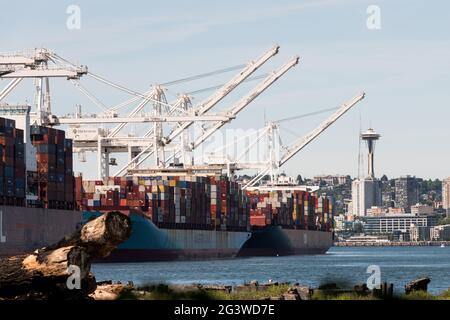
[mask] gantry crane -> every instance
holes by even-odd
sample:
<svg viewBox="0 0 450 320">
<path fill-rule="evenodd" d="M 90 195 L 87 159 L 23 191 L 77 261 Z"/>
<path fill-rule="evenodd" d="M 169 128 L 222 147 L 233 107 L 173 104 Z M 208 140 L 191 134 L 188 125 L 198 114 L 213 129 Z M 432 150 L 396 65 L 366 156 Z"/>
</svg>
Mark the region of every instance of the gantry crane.
<svg viewBox="0 0 450 320">
<path fill-rule="evenodd" d="M 298 62 L 297 57 L 269 76 L 247 95 L 223 113 L 211 114 L 210 110 L 220 102 L 238 86 L 245 81 L 260 67 L 279 52 L 279 46 L 276 45 L 248 64 L 234 77 L 198 106 L 192 107 L 190 96 L 183 94 L 173 103 L 168 103 L 164 94 L 165 88 L 159 85 L 152 86 L 147 92 L 141 93 L 117 84 L 88 71 L 86 66 L 73 64 L 50 50 L 42 48 L 26 52 L 7 54 L 0 54 L 0 79 L 13 79 L 0 93 L 0 100 L 5 98 L 24 78 L 31 78 L 35 80 L 35 111 L 31 122 L 48 126 L 69 125 L 68 135 L 74 137 L 74 151 L 82 154 L 85 150 L 98 152 L 99 178 L 106 178 L 109 174 L 108 161 L 110 152 L 128 152 L 130 162 L 118 173 L 123 173 L 132 164 L 134 168 L 151 155 L 155 155 L 155 164 L 167 165 L 164 154 L 168 149 L 174 155 L 181 156 L 185 159 L 184 151 L 190 152 L 221 127 L 235 118 L 237 114 L 290 68 Z M 89 116 L 81 113 L 81 106 L 77 106 L 76 115 L 60 116 L 52 113 L 50 99 L 50 89 L 49 78 L 65 77 L 95 105 L 102 109 L 100 113 Z M 113 107 L 106 106 L 79 81 L 85 75 L 133 96 L 134 97 Z M 149 122 L 150 126 L 143 136 L 120 134 L 128 124 L 144 124 Z M 206 131 L 190 144 L 188 130 L 194 123 L 205 122 Z M 139 101 L 137 106 L 126 116 L 119 115 L 118 110 Z M 152 102 L 151 111 L 145 112 L 144 107 Z M 163 124 L 167 124 L 170 130 L 163 130 Z M 111 128 L 104 128 L 103 125 L 116 125 Z M 103 126 L 92 126 L 99 123 Z M 180 139 L 179 144 L 175 139 Z"/>
<path fill-rule="evenodd" d="M 0 66 L 8 71 L 0 76 L 1 79 L 13 79 L 0 93 L 0 101 L 6 97 L 24 78 L 33 78 L 35 81 L 35 94 L 34 101 L 36 109 L 36 113 L 33 122 L 40 124 L 48 124 L 51 120 L 50 85 L 49 78 L 57 78 L 78 79 L 87 73 L 87 66 L 79 66 L 69 63 L 50 50 L 44 48 L 26 52 L 20 52 L 8 54 L 0 54 Z"/>
<path fill-rule="evenodd" d="M 229 144 L 223 146 L 212 152 L 206 160 L 206 165 L 217 170 L 225 170 L 228 175 L 233 175 L 235 171 L 242 170 L 258 170 L 257 175 L 242 187 L 245 189 L 255 186 L 264 176 L 269 175 L 272 182 L 274 182 L 275 172 L 295 155 L 310 143 L 360 101 L 365 97 L 365 93 L 360 93 L 339 107 L 326 109 L 300 116 L 296 116 L 283 119 L 276 121 L 268 122 L 266 126 L 248 135 L 239 137 L 239 139 Z M 288 146 L 282 145 L 279 133 L 279 124 L 282 122 L 328 111 L 334 110 L 338 110 L 317 127 L 303 137 L 296 139 L 293 143 Z M 221 150 L 223 150 L 236 143 L 240 143 L 243 140 L 251 141 L 249 145 L 233 158 L 228 155 L 216 155 Z M 257 154 L 257 160 L 253 161 L 245 161 L 244 158 L 249 156 L 251 151 L 262 142 L 266 149 L 264 155 Z M 262 161 L 258 161 L 261 156 L 265 159 Z"/>
<path fill-rule="evenodd" d="M 230 93 L 240 84 L 243 82 L 260 67 L 272 57 L 279 52 L 279 46 L 274 46 L 254 61 L 252 61 L 233 78 L 225 84 L 210 97 L 205 101 L 199 105 L 193 108 L 192 112 L 197 116 L 203 115 L 216 105 Z M 162 139 L 146 147 L 132 159 L 123 167 L 117 171 L 116 176 L 122 174 L 128 170 L 132 164 L 134 167 L 138 166 L 144 162 L 150 156 L 157 152 L 157 150 L 151 148 L 156 148 L 159 143 L 161 147 L 169 145 L 172 141 L 188 129 L 195 121 L 182 122 L 176 129 L 171 131 L 167 137 L 162 137 Z M 255 97 L 242 106 L 239 111 L 251 102 L 259 93 Z M 264 91 L 270 84 L 265 88 L 261 90 Z M 155 161 L 156 165 L 160 164 L 156 161 Z M 233 118 L 233 115 L 227 115 Z"/>
<path fill-rule="evenodd" d="M 257 97 L 268 88 L 277 80 L 282 76 L 290 69 L 298 63 L 300 57 L 295 57 L 286 63 L 278 69 L 270 74 L 258 85 L 246 95 L 226 110 L 224 114 L 232 118 L 235 118 L 237 114 L 241 111 Z M 209 127 L 205 128 L 204 132 L 191 143 L 189 145 L 187 151 L 191 152 L 200 145 L 208 138 L 227 123 L 230 121 L 218 120 L 220 121 L 213 122 Z M 143 156 L 136 164 L 138 166 L 144 162 L 152 153 L 148 151 L 147 155 Z M 186 150 L 177 149 L 174 153 L 168 160 L 177 157 Z M 126 170 L 125 166 L 118 174 Z M 170 141 L 170 139 L 166 139 L 165 141 Z M 168 164 L 166 161 L 166 168 Z M 174 139 L 175 135 L 172 136 Z"/>
<path fill-rule="evenodd" d="M 274 181 L 274 171 L 277 170 L 295 155 L 315 139 L 330 126 L 335 122 L 360 101 L 365 98 L 365 93 L 361 93 L 356 96 L 346 103 L 342 104 L 340 108 L 335 113 L 306 135 L 298 139 L 288 147 L 284 147 L 284 151 L 278 161 L 273 155 L 274 147 L 269 145 L 270 151 L 272 154 L 269 158 L 269 164 L 262 170 L 251 180 L 243 186 L 244 189 L 253 186 L 261 180 L 265 175 L 270 174 L 271 180 Z M 274 129 L 276 128 L 276 123 L 269 123 L 269 134 L 273 136 Z"/>
</svg>

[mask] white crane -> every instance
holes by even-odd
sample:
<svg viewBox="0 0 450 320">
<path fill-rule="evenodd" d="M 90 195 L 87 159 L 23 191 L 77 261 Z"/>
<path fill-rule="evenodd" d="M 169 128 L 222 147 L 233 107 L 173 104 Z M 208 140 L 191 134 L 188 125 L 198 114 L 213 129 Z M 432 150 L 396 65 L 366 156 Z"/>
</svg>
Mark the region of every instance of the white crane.
<svg viewBox="0 0 450 320">
<path fill-rule="evenodd" d="M 269 161 L 266 167 L 259 172 L 253 179 L 243 186 L 244 189 L 253 186 L 261 180 L 265 175 L 270 174 L 273 181 L 273 171 L 278 169 L 296 154 L 310 143 L 342 116 L 366 96 L 364 92 L 354 97 L 346 103 L 342 104 L 336 112 L 305 136 L 298 139 L 290 146 L 284 148 L 285 150 L 277 161 L 274 156 L 269 156 Z M 272 130 L 268 130 L 269 134 L 273 134 L 273 129 L 277 127 L 275 123 L 269 123 L 268 128 L 272 128 Z M 275 148 L 269 144 L 270 151 L 272 152 Z M 239 169 L 239 163 L 235 166 Z M 248 168 L 248 165 L 244 167 Z"/>
<path fill-rule="evenodd" d="M 231 118 L 235 118 L 237 114 L 253 101 L 257 97 L 268 88 L 277 80 L 293 67 L 298 64 L 299 57 L 294 57 L 278 69 L 271 73 L 260 83 L 256 87 L 225 111 L 225 114 Z M 205 130 L 203 134 L 195 139 L 189 146 L 189 151 L 192 151 L 223 126 L 230 121 L 217 121 Z M 141 164 L 152 154 L 149 152 L 138 161 L 136 163 L 136 167 Z M 169 159 L 179 156 L 182 151 L 178 150 Z M 127 169 L 127 167 L 123 167 L 117 174 L 121 173 Z"/>
<path fill-rule="evenodd" d="M 198 106 L 192 108 L 193 115 L 198 116 L 204 115 L 208 111 L 216 105 L 230 93 L 240 84 L 243 82 L 260 67 L 272 57 L 279 52 L 279 46 L 277 45 L 267 51 L 254 61 L 252 61 L 234 77 L 230 81 L 225 84 L 211 96 Z M 161 141 L 150 144 L 144 148 L 132 159 L 124 166 L 116 172 L 115 176 L 121 175 L 132 165 L 137 166 L 144 162 L 149 157 L 156 152 L 155 147 L 156 145 L 160 144 L 160 148 L 168 144 L 188 129 L 195 121 L 188 121 L 180 124 L 178 127 L 171 131 L 167 137 L 162 137 Z"/>
<path fill-rule="evenodd" d="M 289 70 L 293 67 L 298 64 L 300 57 L 295 57 L 289 61 L 282 66 L 267 77 L 261 83 L 245 96 L 243 97 L 227 111 L 227 115 L 235 117 L 242 109 L 250 103 L 263 92 L 268 88 L 277 80 Z M 195 149 L 219 129 L 227 123 L 223 121 L 219 121 L 212 124 L 211 127 L 207 128 L 206 131 L 191 144 L 191 150 Z"/>
<path fill-rule="evenodd" d="M 237 114 L 290 69 L 298 63 L 299 58 L 295 57 L 278 69 L 267 75 L 263 81 L 247 94 L 223 112 L 213 114 L 209 111 L 244 81 L 253 80 L 250 76 L 267 61 L 279 52 L 279 46 L 276 45 L 248 64 L 234 77 L 218 89 L 214 94 L 193 108 L 188 94 L 180 95 L 174 103 L 168 103 L 164 93 L 166 89 L 159 85 L 152 86 L 148 91 L 141 93 L 127 88 L 88 71 L 87 67 L 74 64 L 47 49 L 36 49 L 30 52 L 7 54 L 0 54 L 0 79 L 13 79 L 0 93 L 0 100 L 6 97 L 23 79 L 30 78 L 35 79 L 35 102 L 36 110 L 34 122 L 44 125 L 68 125 L 75 130 L 74 151 L 81 153 L 90 150 L 98 153 L 99 179 L 109 177 L 109 152 L 128 152 L 129 162 L 116 174 L 121 174 L 131 167 L 139 167 L 151 154 L 155 155 L 155 165 L 167 166 L 164 152 L 169 151 L 171 155 L 169 159 L 182 156 L 186 159 L 185 152 L 191 152 L 227 123 L 236 118 Z M 51 111 L 49 79 L 60 77 L 70 80 L 78 90 L 88 97 L 91 102 L 103 111 L 91 116 L 82 114 L 80 105 L 77 109 L 75 116 L 57 116 Z M 84 74 L 134 97 L 113 107 L 109 107 L 82 85 L 80 79 Z M 147 124 L 151 124 L 143 136 L 120 134 L 128 124 Z M 195 123 L 203 122 L 204 131 L 189 144 L 189 128 Z M 138 104 L 126 115 L 119 115 L 118 110 L 137 102 Z M 95 136 L 83 135 L 83 130 L 96 132 Z M 149 112 L 144 109 L 148 103 L 153 103 Z M 111 128 L 104 128 L 97 125 L 116 125 Z M 163 124 L 168 125 L 169 130 L 163 130 Z M 261 75 L 253 78 L 260 79 Z"/>
<path fill-rule="evenodd" d="M 22 52 L 6 54 L 0 54 L 0 66 L 8 71 L 0 75 L 0 79 L 13 79 L 0 93 L 0 101 L 6 97 L 24 78 L 31 78 L 35 79 L 35 95 L 34 102 L 36 109 L 36 119 L 33 119 L 39 124 L 48 124 L 51 120 L 50 87 L 49 78 L 56 78 L 63 77 L 69 79 L 78 79 L 87 73 L 87 67 L 74 65 L 48 49 L 43 48 L 37 49 L 30 52 Z"/>
</svg>

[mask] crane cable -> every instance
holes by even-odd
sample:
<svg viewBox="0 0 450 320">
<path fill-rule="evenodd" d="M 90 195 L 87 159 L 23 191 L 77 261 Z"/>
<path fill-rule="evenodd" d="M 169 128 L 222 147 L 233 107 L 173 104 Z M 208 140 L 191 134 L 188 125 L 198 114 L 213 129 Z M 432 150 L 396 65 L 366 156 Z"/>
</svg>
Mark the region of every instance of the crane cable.
<svg viewBox="0 0 450 320">
<path fill-rule="evenodd" d="M 192 91 L 185 93 L 188 95 L 193 95 L 205 92 L 219 89 L 225 85 L 226 84 L 220 84 L 218 85 L 217 85 L 205 88 Z M 267 73 L 256 76 L 252 77 L 251 77 L 243 81 L 243 82 L 247 82 L 256 80 L 264 78 L 268 76 L 269 74 Z"/>
<path fill-rule="evenodd" d="M 332 111 L 339 109 L 339 107 L 335 107 L 333 108 L 321 109 L 313 112 L 307 113 L 300 115 L 291 117 L 283 118 L 275 121 L 271 121 L 274 123 L 278 123 L 293 120 L 302 118 L 319 114 L 327 112 Z"/>
<path fill-rule="evenodd" d="M 205 73 L 192 76 L 171 81 L 164 83 L 160 84 L 164 86 L 169 86 L 185 82 L 192 81 L 205 77 L 212 76 L 218 74 L 229 72 L 239 69 L 241 69 L 247 65 L 244 64 L 240 64 L 242 65 L 238 65 L 226 68 L 220 69 Z"/>
</svg>

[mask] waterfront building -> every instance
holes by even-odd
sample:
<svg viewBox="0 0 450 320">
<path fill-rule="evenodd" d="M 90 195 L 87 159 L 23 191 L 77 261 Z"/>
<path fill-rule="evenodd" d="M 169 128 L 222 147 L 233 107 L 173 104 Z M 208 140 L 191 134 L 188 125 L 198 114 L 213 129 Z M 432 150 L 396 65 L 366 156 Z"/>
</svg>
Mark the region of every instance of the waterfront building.
<svg viewBox="0 0 450 320">
<path fill-rule="evenodd" d="M 446 224 L 448 225 L 441 225 L 430 228 L 430 239 L 434 241 L 450 241 L 450 224 Z"/>
<path fill-rule="evenodd" d="M 405 242 L 410 241 L 410 232 L 409 232 L 405 230 L 397 230 L 392 233 L 392 241 L 399 242 Z"/>
<path fill-rule="evenodd" d="M 399 178 L 395 180 L 395 206 L 397 207 L 404 208 L 405 212 L 411 212 L 411 206 L 419 202 L 419 183 L 415 177 L 408 176 L 404 176 Z"/>
<path fill-rule="evenodd" d="M 318 175 L 313 177 L 314 183 L 320 185 L 322 182 L 329 186 L 336 186 L 348 184 L 351 180 L 350 176 L 346 175 Z"/>
<path fill-rule="evenodd" d="M 428 226 L 419 226 L 413 225 L 415 226 L 411 226 L 410 231 L 410 240 L 413 241 L 429 241 L 430 239 L 430 227 Z"/>
<path fill-rule="evenodd" d="M 368 216 L 364 218 L 365 223 L 364 226 L 364 232 L 367 234 L 391 234 L 395 232 L 395 231 L 410 232 L 411 226 L 425 226 L 432 227 L 437 224 L 437 215 L 425 215 L 421 216 L 410 214 L 389 214 L 378 216 Z"/>
<path fill-rule="evenodd" d="M 354 235 L 356 236 L 352 236 L 345 240 L 345 242 L 352 243 L 388 243 L 390 242 L 389 239 L 383 236 L 360 235 L 359 235 Z"/>
</svg>

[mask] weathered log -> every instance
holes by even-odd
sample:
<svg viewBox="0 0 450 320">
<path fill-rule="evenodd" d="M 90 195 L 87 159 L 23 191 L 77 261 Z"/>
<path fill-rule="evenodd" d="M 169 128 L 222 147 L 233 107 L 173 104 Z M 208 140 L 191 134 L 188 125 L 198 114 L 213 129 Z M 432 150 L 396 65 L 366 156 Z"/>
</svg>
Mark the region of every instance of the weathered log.
<svg viewBox="0 0 450 320">
<path fill-rule="evenodd" d="M 46 299 L 50 298 L 63 299 L 74 299 L 85 298 L 96 289 L 95 277 L 89 272 L 92 259 L 106 256 L 120 243 L 127 239 L 131 233 L 131 219 L 119 212 L 112 212 L 103 215 L 89 222 L 69 237 L 65 238 L 53 245 L 37 250 L 31 254 L 16 256 L 0 260 L 0 297 L 23 299 Z M 79 277 L 81 288 L 69 288 L 68 281 L 73 280 L 74 270 L 68 268 L 71 266 L 78 266 L 80 272 Z"/>
<path fill-rule="evenodd" d="M 414 291 L 427 291 L 427 287 L 428 285 L 431 281 L 429 277 L 423 277 L 425 278 L 420 278 L 412 281 L 406 285 L 405 286 L 405 293 L 408 294 Z"/>
<path fill-rule="evenodd" d="M 62 286 L 66 287 L 67 280 L 71 274 L 68 266 L 76 266 L 80 268 L 80 280 L 82 281 L 86 279 L 89 273 L 90 267 L 89 257 L 85 248 L 76 246 L 70 246 L 68 247 L 58 248 L 54 250 L 17 256 L 0 260 L 0 296 L 8 297 L 22 294 L 30 291 L 41 292 L 53 291 Z"/>
<path fill-rule="evenodd" d="M 70 236 L 63 239 L 54 245 L 42 249 L 40 250 L 46 251 L 65 246 L 81 246 L 86 248 L 89 255 L 92 258 L 106 257 L 114 250 L 117 245 L 128 239 L 131 234 L 131 221 L 129 217 L 119 212 L 109 212 L 87 223 L 80 229 L 75 232 Z"/>
</svg>

